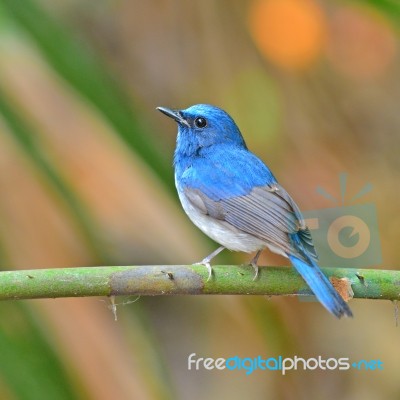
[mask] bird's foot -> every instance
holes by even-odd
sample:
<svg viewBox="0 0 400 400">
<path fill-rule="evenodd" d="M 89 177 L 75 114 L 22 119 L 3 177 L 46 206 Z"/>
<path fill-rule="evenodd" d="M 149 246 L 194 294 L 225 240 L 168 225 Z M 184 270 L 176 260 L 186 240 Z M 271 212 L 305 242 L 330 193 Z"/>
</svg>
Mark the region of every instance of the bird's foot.
<svg viewBox="0 0 400 400">
<path fill-rule="evenodd" d="M 207 257 L 201 261 L 194 264 L 195 265 L 202 265 L 206 267 L 208 271 L 208 277 L 206 282 L 207 282 L 211 279 L 213 272 L 213 270 L 210 263 L 208 259 L 208 257 Z"/>
<path fill-rule="evenodd" d="M 223 246 L 221 246 L 213 252 L 202 260 L 202 261 L 199 262 L 194 264 L 195 265 L 202 265 L 206 267 L 208 271 L 208 275 L 207 282 L 211 279 L 213 272 L 210 262 L 213 258 L 223 250 L 226 248 Z"/>
<path fill-rule="evenodd" d="M 253 281 L 254 281 L 258 278 L 259 268 L 257 264 L 253 262 L 252 261 L 250 265 L 252 266 L 255 271 L 254 278 L 253 276 Z"/>
<path fill-rule="evenodd" d="M 258 278 L 259 268 L 257 262 L 260 255 L 262 251 L 263 250 L 259 250 L 254 257 L 250 262 L 250 264 L 253 268 L 255 270 L 255 274 L 253 278 L 253 282 L 254 281 Z"/>
</svg>

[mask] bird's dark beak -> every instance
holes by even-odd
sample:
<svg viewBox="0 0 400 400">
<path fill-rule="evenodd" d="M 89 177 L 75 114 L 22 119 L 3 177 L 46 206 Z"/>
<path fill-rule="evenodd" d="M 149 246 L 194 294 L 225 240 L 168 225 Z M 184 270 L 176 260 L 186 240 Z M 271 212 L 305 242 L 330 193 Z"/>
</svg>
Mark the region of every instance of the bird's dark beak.
<svg viewBox="0 0 400 400">
<path fill-rule="evenodd" d="M 179 124 L 183 125 L 189 128 L 191 128 L 190 127 L 189 123 L 185 120 L 179 111 L 180 110 L 174 110 L 164 107 L 157 107 L 156 109 L 158 110 L 167 116 L 173 119 Z"/>
</svg>

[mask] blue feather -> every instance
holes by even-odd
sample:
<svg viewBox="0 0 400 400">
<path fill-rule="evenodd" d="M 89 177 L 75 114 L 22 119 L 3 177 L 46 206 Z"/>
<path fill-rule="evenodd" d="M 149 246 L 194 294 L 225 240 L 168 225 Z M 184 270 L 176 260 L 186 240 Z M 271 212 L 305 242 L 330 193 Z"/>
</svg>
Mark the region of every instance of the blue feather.
<svg viewBox="0 0 400 400">
<path fill-rule="evenodd" d="M 213 147 L 211 152 L 209 149 L 202 149 L 198 157 L 191 159 L 189 165 L 183 166 L 181 161 L 176 161 L 176 181 L 183 187 L 188 187 L 199 190 L 214 201 L 218 201 L 236 196 L 242 196 L 250 193 L 254 187 L 270 185 L 276 183 L 276 179 L 266 165 L 257 156 L 242 148 L 232 149 L 232 145 L 226 144 Z M 234 154 L 234 162 L 232 162 L 232 154 Z"/>
<path fill-rule="evenodd" d="M 290 236 L 294 246 L 302 257 L 295 255 L 289 255 L 290 261 L 308 285 L 316 297 L 326 309 L 340 319 L 343 316 L 353 317 L 352 313 L 348 305 L 334 288 L 331 283 L 308 253 L 304 248 L 297 233 Z"/>
</svg>

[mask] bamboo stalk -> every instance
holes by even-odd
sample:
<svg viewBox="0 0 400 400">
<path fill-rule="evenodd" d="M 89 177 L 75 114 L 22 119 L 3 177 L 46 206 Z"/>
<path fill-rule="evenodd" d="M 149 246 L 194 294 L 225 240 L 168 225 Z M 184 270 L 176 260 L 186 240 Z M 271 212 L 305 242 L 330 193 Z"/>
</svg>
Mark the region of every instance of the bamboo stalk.
<svg viewBox="0 0 400 400">
<path fill-rule="evenodd" d="M 253 268 L 244 266 L 222 265 L 213 266 L 213 277 L 207 282 L 207 269 L 200 265 L 160 265 L 158 266 L 113 266 L 6 271 L 0 272 L 0 300 L 98 296 L 143 295 L 184 295 L 217 294 L 258 295 L 311 295 L 310 291 L 301 277 L 292 267 L 261 267 L 258 279 L 253 281 Z M 400 300 L 400 271 L 390 270 L 331 268 L 321 268 L 329 278 L 345 278 L 351 286 L 355 298 Z"/>
</svg>

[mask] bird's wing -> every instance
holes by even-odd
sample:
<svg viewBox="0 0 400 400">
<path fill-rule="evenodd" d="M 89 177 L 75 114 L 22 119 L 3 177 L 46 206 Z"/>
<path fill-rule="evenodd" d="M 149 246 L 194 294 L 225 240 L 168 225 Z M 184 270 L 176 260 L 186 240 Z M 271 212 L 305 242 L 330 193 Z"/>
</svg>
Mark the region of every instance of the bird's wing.
<svg viewBox="0 0 400 400">
<path fill-rule="evenodd" d="M 302 245 L 312 259 L 317 260 L 317 256 L 312 241 L 310 232 L 297 205 L 283 187 L 276 183 L 254 188 L 246 195 L 225 198 L 215 201 L 199 190 L 185 188 L 185 194 L 188 200 L 202 213 L 230 224 L 241 231 L 248 233 L 283 251 L 287 254 L 294 254 L 293 243 L 289 236 L 296 234 Z"/>
</svg>

